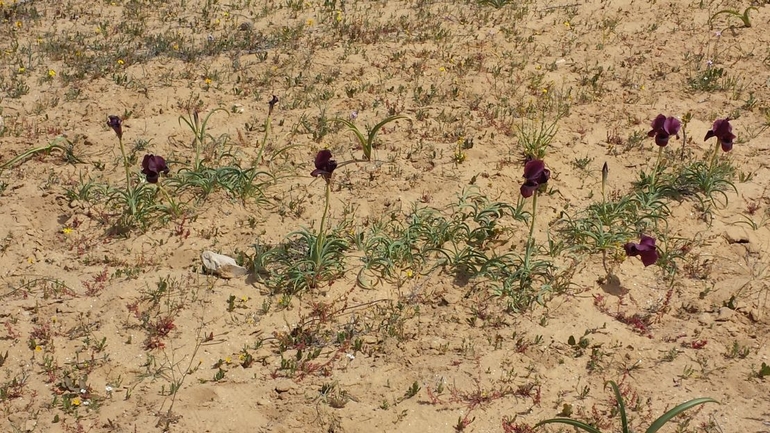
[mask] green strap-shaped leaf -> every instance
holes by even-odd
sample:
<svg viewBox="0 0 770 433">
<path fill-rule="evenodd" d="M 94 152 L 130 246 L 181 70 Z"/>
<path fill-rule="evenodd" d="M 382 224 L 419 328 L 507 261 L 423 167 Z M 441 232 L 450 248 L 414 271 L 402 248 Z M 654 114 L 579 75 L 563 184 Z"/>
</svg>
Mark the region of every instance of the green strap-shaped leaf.
<svg viewBox="0 0 770 433">
<path fill-rule="evenodd" d="M 625 408 L 624 402 L 618 386 L 614 381 L 605 382 L 605 389 L 607 384 L 610 384 L 613 389 L 617 401 L 618 407 L 620 413 L 622 425 L 622 433 L 629 433 L 628 424 Z"/>
<path fill-rule="evenodd" d="M 565 424 L 584 430 L 589 433 L 602 433 L 594 427 L 579 421 L 573 419 L 567 418 L 555 418 L 542 421 L 534 426 L 537 427 L 546 424 L 554 423 Z"/>
<path fill-rule="evenodd" d="M 396 120 L 409 118 L 405 115 L 395 115 L 386 118 L 382 120 L 382 121 L 375 125 L 369 133 L 368 140 L 369 145 L 372 146 L 374 138 L 377 132 L 386 124 Z"/>
<path fill-rule="evenodd" d="M 336 122 L 342 123 L 350 129 L 355 135 L 363 149 L 366 157 L 368 160 L 370 155 L 370 149 L 369 151 L 369 155 L 367 155 L 367 140 L 361 132 L 356 125 L 349 121 L 344 119 L 332 119 Z"/>
<path fill-rule="evenodd" d="M 335 122 L 341 123 L 348 127 L 356 136 L 363 150 L 365 159 L 371 162 L 373 142 L 377 132 L 386 124 L 396 120 L 409 118 L 405 115 L 394 115 L 384 119 L 373 127 L 366 138 L 357 126 L 350 121 L 345 119 L 334 119 Z"/>
<path fill-rule="evenodd" d="M 719 404 L 719 402 L 711 398 L 704 397 L 706 398 L 699 398 L 688 401 L 677 406 L 670 410 L 653 422 L 653 423 L 646 431 L 646 433 L 655 433 L 664 425 L 673 418 L 685 411 L 696 406 L 706 403 L 711 402 Z"/>
</svg>

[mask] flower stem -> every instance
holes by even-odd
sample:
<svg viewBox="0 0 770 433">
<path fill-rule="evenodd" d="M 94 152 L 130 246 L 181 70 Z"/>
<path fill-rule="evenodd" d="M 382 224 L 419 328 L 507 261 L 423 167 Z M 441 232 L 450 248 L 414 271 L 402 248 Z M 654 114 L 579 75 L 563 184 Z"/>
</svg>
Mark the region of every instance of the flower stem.
<svg viewBox="0 0 770 433">
<path fill-rule="evenodd" d="M 537 204 L 537 199 L 539 194 L 537 190 L 533 195 L 532 207 L 532 211 L 531 213 L 532 217 L 531 221 L 529 234 L 527 242 L 525 254 L 524 267 L 528 269 L 529 265 L 530 257 L 532 253 L 532 249 L 534 245 L 534 239 L 533 239 L 535 224 Z"/>
<path fill-rule="evenodd" d="M 685 152 L 685 148 L 687 143 L 687 122 L 683 122 L 682 129 L 681 127 L 682 137 L 682 144 L 680 156 L 680 161 L 684 161 Z"/>
<path fill-rule="evenodd" d="M 663 146 L 659 146 L 659 148 L 655 165 L 654 169 L 651 176 L 650 185 L 650 190 L 654 189 L 656 180 L 657 174 L 660 169 L 661 159 L 662 161 L 662 155 L 664 147 Z"/>
<path fill-rule="evenodd" d="M 315 256 L 316 270 L 318 270 L 321 264 L 321 260 L 322 256 L 321 252 L 325 243 L 325 236 L 326 220 L 329 208 L 330 200 L 330 188 L 331 190 L 330 182 L 326 181 L 325 197 L 325 201 L 324 210 L 322 216 L 321 221 L 316 240 L 316 247 Z"/>
<path fill-rule="evenodd" d="M 133 188 L 131 182 L 130 170 L 129 161 L 125 151 L 124 143 L 123 142 L 122 137 L 119 137 L 119 145 L 123 161 L 126 178 L 127 192 L 129 197 L 131 197 L 128 204 L 129 204 L 130 213 L 132 216 L 137 214 L 136 204 L 134 198 Z"/>
<path fill-rule="evenodd" d="M 271 114 L 268 115 L 265 121 L 265 133 L 261 144 L 256 158 L 254 164 L 258 164 L 262 162 L 262 157 L 266 144 L 271 127 Z"/>
<path fill-rule="evenodd" d="M 201 149 L 203 145 L 204 132 L 199 124 L 199 115 L 196 109 L 193 113 L 192 119 L 194 127 L 195 143 L 195 151 L 194 170 L 197 171 L 200 169 L 200 155 Z"/>
<path fill-rule="evenodd" d="M 607 275 L 608 276 L 612 274 L 611 270 L 608 268 L 607 261 L 607 251 L 606 249 L 602 249 L 602 260 L 604 269 Z"/>
<path fill-rule="evenodd" d="M 717 138 L 717 140 L 711 160 L 710 166 L 709 169 L 709 175 L 713 174 L 713 172 L 717 164 L 719 157 L 719 153 L 721 145 L 720 141 Z"/>
<path fill-rule="evenodd" d="M 603 181 L 601 185 L 602 201 L 602 209 L 604 210 L 606 206 L 606 200 L 605 183 L 606 183 L 603 178 Z"/>
<path fill-rule="evenodd" d="M 177 216 L 177 205 L 168 193 L 162 186 L 160 179 L 159 178 L 157 185 L 157 190 L 160 191 L 169 203 L 169 207 L 174 215 Z"/>
</svg>

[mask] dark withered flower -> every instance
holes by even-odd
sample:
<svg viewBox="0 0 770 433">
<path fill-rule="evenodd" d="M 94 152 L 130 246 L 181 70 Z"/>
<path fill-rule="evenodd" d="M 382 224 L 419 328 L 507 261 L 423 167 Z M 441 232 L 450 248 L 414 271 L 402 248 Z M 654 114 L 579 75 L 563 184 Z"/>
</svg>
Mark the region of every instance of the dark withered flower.
<svg viewBox="0 0 770 433">
<path fill-rule="evenodd" d="M 157 183 L 162 172 L 165 175 L 169 173 L 169 169 L 167 166 L 164 158 L 160 156 L 150 154 L 146 154 L 142 162 L 142 172 L 146 177 L 147 182 L 152 183 Z"/>
<path fill-rule="evenodd" d="M 525 164 L 524 173 L 525 183 L 521 186 L 520 191 L 523 197 L 528 198 L 532 196 L 538 188 L 549 180 L 550 176 L 550 171 L 545 166 L 544 161 L 535 159 L 531 159 Z"/>
<path fill-rule="evenodd" d="M 107 125 L 115 132 L 119 139 L 122 139 L 123 132 L 122 129 L 122 121 L 120 117 L 113 115 L 109 115 L 108 118 Z"/>
<path fill-rule="evenodd" d="M 657 249 L 655 245 L 655 239 L 649 236 L 642 235 L 639 243 L 628 242 L 623 246 L 627 256 L 631 257 L 636 256 L 640 256 L 643 264 L 646 267 L 656 263 L 658 256 Z"/>
<path fill-rule="evenodd" d="M 269 105 L 269 111 L 268 115 L 271 115 L 273 111 L 275 106 L 278 102 L 279 100 L 277 96 L 276 95 L 272 95 L 272 98 L 268 101 Z"/>
<path fill-rule="evenodd" d="M 317 153 L 314 164 L 316 169 L 311 172 L 311 176 L 316 177 L 321 176 L 328 182 L 330 181 L 333 171 L 337 168 L 337 164 L 336 160 L 332 159 L 332 155 L 331 151 L 327 149 L 323 149 Z"/>
<path fill-rule="evenodd" d="M 652 130 L 648 132 L 648 137 L 655 137 L 655 144 L 664 148 L 668 143 L 670 136 L 674 136 L 679 140 L 679 132 L 681 128 L 681 124 L 679 120 L 674 117 L 667 117 L 660 113 L 653 121 L 651 125 Z"/>
<path fill-rule="evenodd" d="M 707 131 L 704 141 L 712 137 L 717 137 L 724 152 L 728 152 L 732 150 L 736 136 L 732 133 L 732 127 L 729 122 L 729 117 L 724 119 L 717 119 L 714 123 L 711 130 Z"/>
</svg>

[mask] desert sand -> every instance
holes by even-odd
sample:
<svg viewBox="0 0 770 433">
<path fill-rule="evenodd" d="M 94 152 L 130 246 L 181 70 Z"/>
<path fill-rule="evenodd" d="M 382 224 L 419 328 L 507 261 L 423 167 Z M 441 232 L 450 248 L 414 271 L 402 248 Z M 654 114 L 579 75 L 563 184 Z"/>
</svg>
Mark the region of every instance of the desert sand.
<svg viewBox="0 0 770 433">
<path fill-rule="evenodd" d="M 0 265 L 0 430 L 7 432 L 489 432 L 574 431 L 565 425 L 534 426 L 544 419 L 569 416 L 609 433 L 622 425 L 608 380 L 619 384 L 633 431 L 641 431 L 675 405 L 701 396 L 716 399 L 675 417 L 661 432 L 770 432 L 769 311 L 770 187 L 770 9 L 765 2 L 526 1 L 522 2 L 368 1 L 81 1 L 3 0 L 0 46 Z M 640 196 L 651 173 L 667 193 L 591 233 L 611 234 L 603 245 L 567 231 L 568 221 L 592 222 L 588 208 Z M 551 176 L 530 198 L 521 197 L 525 160 L 542 159 Z M 226 254 L 248 270 L 248 276 L 204 273 L 202 252 Z M 682 126 L 663 149 L 647 134 L 656 115 L 676 117 Z M 654 236 L 657 264 L 645 267 L 638 256 L 626 257 L 624 244 Z M 728 118 L 736 137 L 729 153 L 719 149 L 719 138 L 703 139 L 716 120 Z M 375 132 L 370 158 L 344 119 L 364 132 L 390 116 L 400 116 Z M 337 166 L 330 175 L 312 176 L 317 152 L 328 148 Z M 168 172 L 161 166 L 143 170 L 144 155 L 162 156 Z M 528 280 L 522 258 L 543 266 Z M 683 175 L 689 167 L 707 178 L 699 184 Z M 107 118 L 118 116 L 123 149 Z M 526 142 L 539 144 L 542 155 L 528 154 Z M 132 210 L 125 197 L 134 193 L 140 206 Z"/>
</svg>

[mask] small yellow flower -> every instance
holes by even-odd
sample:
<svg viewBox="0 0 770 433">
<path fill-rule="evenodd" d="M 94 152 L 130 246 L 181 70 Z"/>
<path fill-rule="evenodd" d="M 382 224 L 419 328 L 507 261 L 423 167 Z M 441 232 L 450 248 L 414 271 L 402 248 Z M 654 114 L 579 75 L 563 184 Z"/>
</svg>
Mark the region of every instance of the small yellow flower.
<svg viewBox="0 0 770 433">
<path fill-rule="evenodd" d="M 27 70 L 23 67 L 19 67 L 18 72 L 20 74 L 22 74 Z"/>
<path fill-rule="evenodd" d="M 16 20 L 15 25 L 18 29 L 21 29 L 23 25 L 22 21 L 17 21 Z"/>
<path fill-rule="evenodd" d="M 242 352 L 239 356 L 239 360 L 242 362 L 246 359 L 246 355 L 243 353 Z"/>
<path fill-rule="evenodd" d="M 52 316 L 51 319 L 52 322 L 55 323 L 57 322 L 57 318 L 56 316 Z"/>
<path fill-rule="evenodd" d="M 124 65 L 125 62 L 121 59 L 118 59 L 117 62 L 120 65 Z"/>
<path fill-rule="evenodd" d="M 546 88 L 542 88 L 542 92 L 543 94 L 547 94 L 548 93 L 548 89 Z"/>
<path fill-rule="evenodd" d="M 439 69 L 439 71 L 443 73 L 444 72 L 446 72 L 446 68 L 442 66 Z"/>
<path fill-rule="evenodd" d="M 204 80 L 206 85 L 210 85 L 212 82 L 211 78 L 207 77 L 206 76 L 205 80 Z"/>
<path fill-rule="evenodd" d="M 94 29 L 94 32 L 98 34 L 102 32 L 101 31 L 100 27 L 96 26 Z"/>
<path fill-rule="evenodd" d="M 456 163 L 461 163 L 465 161 L 466 157 L 465 153 L 459 150 L 455 152 L 454 157 Z"/>
<path fill-rule="evenodd" d="M 407 279 L 408 278 L 413 278 L 414 276 L 414 274 L 412 270 L 410 269 L 409 268 L 406 272 Z"/>
<path fill-rule="evenodd" d="M 40 352 L 42 351 L 42 347 L 38 345 L 36 345 L 34 350 L 36 351 L 34 352 Z"/>
<path fill-rule="evenodd" d="M 244 296 L 241 298 L 241 302 L 245 302 L 244 303 L 248 301 L 249 299 L 249 297 L 248 296 Z"/>
<path fill-rule="evenodd" d="M 342 13 L 341 11 L 337 11 L 336 13 L 336 17 L 335 18 L 337 22 L 341 22 L 342 20 Z"/>
<path fill-rule="evenodd" d="M 78 397 L 76 397 L 71 400 L 71 404 L 74 406 L 78 406 L 82 403 L 80 398 Z"/>
<path fill-rule="evenodd" d="M 645 85 L 641 85 L 640 90 L 644 91 L 645 89 L 646 91 L 646 87 Z"/>
<path fill-rule="evenodd" d="M 309 27 L 313 26 L 315 22 L 314 21 L 312 18 L 308 18 L 306 22 L 306 25 Z"/>
<path fill-rule="evenodd" d="M 172 47 L 172 49 L 176 51 L 177 50 L 179 50 L 179 45 L 175 43 Z"/>
<path fill-rule="evenodd" d="M 50 78 L 54 78 L 56 75 L 56 71 L 52 69 L 49 69 L 48 71 L 48 75 Z"/>
<path fill-rule="evenodd" d="M 71 234 L 73 231 L 73 229 L 69 227 L 66 227 L 61 230 L 62 234 L 67 235 Z"/>
<path fill-rule="evenodd" d="M 568 29 L 572 28 L 571 27 L 571 23 L 569 21 L 565 21 L 564 24 L 564 26 Z"/>
<path fill-rule="evenodd" d="M 231 364 L 232 362 L 232 358 L 229 356 L 227 356 L 224 360 L 225 363 L 227 364 Z"/>
</svg>

